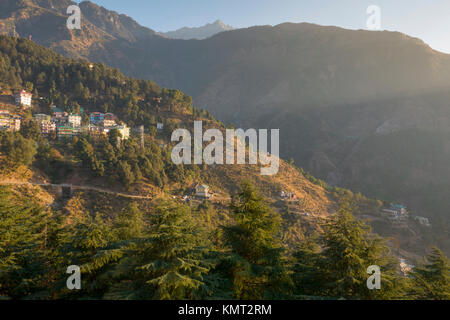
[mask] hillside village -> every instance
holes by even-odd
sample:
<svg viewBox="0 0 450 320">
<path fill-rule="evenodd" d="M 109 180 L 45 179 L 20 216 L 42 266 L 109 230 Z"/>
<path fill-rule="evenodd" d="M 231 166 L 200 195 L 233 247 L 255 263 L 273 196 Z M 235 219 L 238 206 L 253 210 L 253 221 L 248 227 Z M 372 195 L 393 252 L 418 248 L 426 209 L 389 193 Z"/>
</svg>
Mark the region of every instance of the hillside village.
<svg viewBox="0 0 450 320">
<path fill-rule="evenodd" d="M 87 113 L 81 107 L 77 112 L 69 113 L 55 106 L 51 106 L 52 114 L 36 113 L 32 114 L 34 121 L 39 125 L 42 135 L 46 137 L 52 137 L 60 139 L 71 138 L 85 134 L 92 136 L 105 136 L 112 130 L 117 130 L 120 134 L 123 141 L 130 137 L 130 128 L 124 123 L 119 120 L 114 114 L 110 113 L 95 112 Z M 20 131 L 22 121 L 22 117 L 15 113 L 0 107 L 0 130 L 12 132 L 16 132 Z M 17 110 L 33 110 L 32 105 L 32 94 L 23 90 L 21 90 L 14 94 L 14 100 L 17 106 Z"/>
</svg>

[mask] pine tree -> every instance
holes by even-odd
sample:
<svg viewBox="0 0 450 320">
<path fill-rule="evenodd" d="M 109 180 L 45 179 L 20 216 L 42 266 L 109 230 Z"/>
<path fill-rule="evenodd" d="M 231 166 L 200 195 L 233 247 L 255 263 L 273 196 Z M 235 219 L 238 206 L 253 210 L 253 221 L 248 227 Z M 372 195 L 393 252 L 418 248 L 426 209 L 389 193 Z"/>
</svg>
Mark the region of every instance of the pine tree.
<svg viewBox="0 0 450 320">
<path fill-rule="evenodd" d="M 189 207 L 169 202 L 164 202 L 157 207 L 157 214 L 155 218 L 155 227 L 151 239 L 151 246 L 143 251 L 143 260 L 144 264 L 139 267 L 144 277 L 148 279 L 146 283 L 154 288 L 154 298 L 159 299 L 179 299 L 194 298 L 195 292 L 202 284 L 203 275 L 208 272 L 208 267 L 203 264 L 202 260 L 206 249 L 202 235 L 193 223 Z"/>
<path fill-rule="evenodd" d="M 101 298 L 105 290 L 107 290 L 109 278 L 105 275 L 109 271 L 110 265 L 120 259 L 124 254 L 120 248 L 118 251 L 114 244 L 117 239 L 116 235 L 111 229 L 111 223 L 99 214 L 94 217 L 87 215 L 74 221 L 70 225 L 59 230 L 59 241 L 58 248 L 61 265 L 58 266 L 61 277 L 58 288 L 59 290 L 58 295 L 65 298 L 81 298 L 86 297 Z M 69 292 L 65 286 L 65 269 L 71 265 L 75 265 L 80 266 L 83 280 L 83 288 L 82 292 Z"/>
<path fill-rule="evenodd" d="M 300 243 L 297 248 L 294 254 L 293 279 L 295 286 L 295 291 L 299 297 L 306 295 L 312 296 L 319 295 L 324 284 L 322 282 L 320 277 L 317 277 L 317 267 L 319 263 L 321 248 L 319 244 L 319 235 L 315 233 Z"/>
<path fill-rule="evenodd" d="M 114 269 L 114 283 L 105 294 L 105 299 L 159 299 L 163 300 L 182 299 L 192 299 L 198 297 L 205 285 L 203 278 L 209 271 L 209 263 L 205 258 L 209 250 L 209 246 L 202 232 L 193 223 L 189 207 L 169 201 L 162 201 L 158 206 L 152 220 L 153 227 L 147 235 L 131 244 L 126 249 L 126 254 L 119 262 Z"/>
<path fill-rule="evenodd" d="M 5 187 L 0 187 L 0 297 L 4 296 L 12 298 L 17 298 L 31 295 L 34 292 L 40 287 L 40 279 L 45 273 L 44 255 L 45 243 L 45 223 L 48 217 L 46 213 L 39 207 L 29 202 L 25 203 L 18 202 L 12 198 L 12 195 L 9 189 Z"/>
<path fill-rule="evenodd" d="M 308 285 L 317 284 L 311 288 L 304 293 L 316 295 L 339 298 L 354 299 L 385 299 L 398 298 L 403 294 L 404 282 L 399 276 L 397 260 L 391 256 L 390 251 L 382 239 L 371 233 L 370 227 L 353 216 L 348 205 L 344 205 L 332 219 L 324 226 L 325 231 L 320 243 L 322 249 L 320 253 L 313 252 L 315 267 L 307 265 L 310 277 L 303 285 L 302 281 L 296 285 L 302 289 L 308 289 Z M 368 289 L 367 280 L 370 276 L 367 272 L 367 268 L 373 265 L 379 266 L 381 273 L 381 289 Z M 305 265 L 304 259 L 299 259 L 300 265 Z"/>
<path fill-rule="evenodd" d="M 136 203 L 131 203 L 121 211 L 116 219 L 114 226 L 114 231 L 117 237 L 121 241 L 128 240 L 137 238 L 141 238 L 144 234 L 145 223 L 142 211 L 138 207 Z"/>
<path fill-rule="evenodd" d="M 128 191 L 131 187 L 131 186 L 134 181 L 135 177 L 132 170 L 131 166 L 126 162 L 128 161 L 120 161 L 118 165 L 118 173 L 120 180 Z"/>
<path fill-rule="evenodd" d="M 23 136 L 17 133 L 8 133 L 0 136 L 0 152 L 6 155 L 6 162 L 7 168 L 15 168 L 20 165 L 30 165 L 33 161 L 37 151 L 37 147 L 36 143 L 32 140 L 24 138 Z"/>
<path fill-rule="evenodd" d="M 415 299 L 426 300 L 450 300 L 450 267 L 448 259 L 439 248 L 433 247 L 431 252 L 427 257 L 427 263 L 422 266 L 414 268 L 413 272 L 410 274 L 411 280 L 409 295 Z"/>
<path fill-rule="evenodd" d="M 233 199 L 231 207 L 231 214 L 237 224 L 224 229 L 225 240 L 232 249 L 232 254 L 230 264 L 230 270 L 234 299 L 255 299 L 278 298 L 289 292 L 290 286 L 290 280 L 288 276 L 283 255 L 284 250 L 281 246 L 279 239 L 280 218 L 268 207 L 253 185 L 247 181 L 241 184 L 241 192 Z"/>
</svg>

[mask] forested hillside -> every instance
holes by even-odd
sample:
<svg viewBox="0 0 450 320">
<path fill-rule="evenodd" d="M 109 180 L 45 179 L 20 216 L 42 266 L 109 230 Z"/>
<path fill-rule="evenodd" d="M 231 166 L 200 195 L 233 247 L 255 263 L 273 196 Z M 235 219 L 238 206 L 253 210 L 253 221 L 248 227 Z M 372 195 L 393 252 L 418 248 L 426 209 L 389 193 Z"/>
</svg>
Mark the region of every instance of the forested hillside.
<svg viewBox="0 0 450 320">
<path fill-rule="evenodd" d="M 204 40 L 180 40 L 166 39 L 139 25 L 129 17 L 111 11 L 87 1 L 80 3 L 83 24 L 81 30 L 69 30 L 65 27 L 67 16 L 65 11 L 72 1 L 30 0 L 3 0 L 0 4 L 0 31 L 11 35 L 14 30 L 22 37 L 32 36 L 34 41 L 71 57 L 82 57 L 118 68 L 127 75 L 153 80 L 162 86 L 179 89 L 193 97 L 196 105 L 211 112 L 218 120 L 238 126 L 260 128 L 281 128 L 281 156 L 286 159 L 293 158 L 297 164 L 329 184 L 343 186 L 371 196 L 404 203 L 418 215 L 428 217 L 435 221 L 448 224 L 450 203 L 447 199 L 450 191 L 449 112 L 450 59 L 448 55 L 434 51 L 422 41 L 397 32 L 374 32 L 313 25 L 287 23 L 276 26 L 262 26 L 224 32 Z"/>
<path fill-rule="evenodd" d="M 177 127 L 191 128 L 193 120 L 203 120 L 207 127 L 226 128 L 206 112 L 194 108 L 190 97 L 177 90 L 160 89 L 154 82 L 133 79 L 103 65 L 65 58 L 28 40 L 1 36 L 0 41 L 0 86 L 3 102 L 10 98 L 12 89 L 26 88 L 34 93 L 33 110 L 20 110 L 12 104 L 7 104 L 8 110 L 21 114 L 23 122 L 20 132 L 0 132 L 0 298 L 12 299 L 279 299 L 284 298 L 307 299 L 337 298 L 360 299 L 385 299 L 398 298 L 449 299 L 448 259 L 436 248 L 428 261 L 417 260 L 418 268 L 406 279 L 399 270 L 398 253 L 407 253 L 373 234 L 368 226 L 352 214 L 377 213 L 383 203 L 337 187 L 330 187 L 298 168 L 282 161 L 278 175 L 267 177 L 261 176 L 257 165 L 215 166 L 194 165 L 174 166 L 170 159 L 170 134 Z M 136 135 L 119 143 L 115 130 L 100 138 L 83 135 L 69 140 L 42 137 L 30 112 L 50 113 L 49 106 L 54 104 L 70 112 L 76 110 L 112 112 L 130 126 L 145 125 L 144 146 Z M 208 183 L 218 194 L 216 201 L 183 201 L 181 196 L 188 194 L 194 183 Z M 370 291 L 366 287 L 367 267 L 376 264 L 383 270 L 382 290 Z M 66 288 L 67 266 L 81 266 L 83 289 L 71 291 Z M 96 189 L 81 189 L 68 196 L 37 184 L 45 182 L 99 187 Z M 438 243 L 443 232 L 430 239 L 416 239 L 414 245 L 421 253 L 432 243 Z M 299 201 L 282 201 L 277 197 L 282 189 L 293 192 Z M 156 122 L 164 123 L 164 130 L 156 130 Z"/>
<path fill-rule="evenodd" d="M 434 249 L 423 266 L 418 267 L 406 278 L 400 275 L 397 262 L 381 239 L 373 237 L 366 226 L 354 218 L 348 209 L 342 208 L 337 215 L 326 224 L 324 233 L 310 237 L 299 243 L 294 255 L 288 255 L 279 238 L 280 219 L 265 203 L 250 184 L 244 183 L 238 196 L 234 198 L 230 211 L 234 222 L 213 232 L 198 226 L 199 212 L 172 200 L 161 200 L 152 212 L 140 210 L 134 203 L 127 206 L 112 219 L 98 214 L 94 217 L 85 215 L 68 222 L 66 215 L 35 204 L 36 192 L 18 194 L 0 186 L 0 246 L 0 297 L 4 299 L 246 299 L 319 299 L 324 298 L 371 299 L 450 299 L 449 261 L 438 249 Z M 381 290 L 368 290 L 366 286 L 366 267 L 373 264 L 380 266 L 383 273 Z M 71 291 L 66 288 L 67 275 L 65 271 L 71 265 L 81 266 L 82 275 L 81 289 Z"/>
</svg>

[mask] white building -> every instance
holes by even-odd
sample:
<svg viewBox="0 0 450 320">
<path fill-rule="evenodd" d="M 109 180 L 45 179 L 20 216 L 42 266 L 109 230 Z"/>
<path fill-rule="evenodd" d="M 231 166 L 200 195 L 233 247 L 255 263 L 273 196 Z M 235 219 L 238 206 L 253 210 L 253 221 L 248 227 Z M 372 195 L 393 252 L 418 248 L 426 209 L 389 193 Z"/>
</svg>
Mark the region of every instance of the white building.
<svg viewBox="0 0 450 320">
<path fill-rule="evenodd" d="M 115 125 L 117 126 L 110 127 L 92 126 L 91 132 L 93 131 L 97 131 L 103 133 L 103 134 L 107 134 L 112 130 L 116 130 L 121 134 L 122 140 L 126 140 L 129 139 L 130 135 L 130 128 L 125 125 Z"/>
<path fill-rule="evenodd" d="M 73 127 L 73 128 L 77 128 L 81 127 L 82 116 L 74 114 L 69 114 L 67 117 L 67 123 Z"/>
<path fill-rule="evenodd" d="M 205 185 L 200 185 L 195 188 L 195 194 L 197 197 L 206 198 L 210 198 L 212 196 L 209 191 L 209 186 Z"/>
<path fill-rule="evenodd" d="M 4 115 L 0 115 L 0 130 L 5 131 L 10 131 L 15 132 L 20 131 L 21 125 L 21 120 L 19 117 L 6 114 Z"/>
<path fill-rule="evenodd" d="M 429 219 L 424 217 L 419 216 L 415 216 L 414 219 L 414 220 L 418 221 L 421 225 L 429 227 L 431 226 Z"/>
<path fill-rule="evenodd" d="M 107 128 L 110 127 L 114 127 L 116 125 L 116 121 L 112 119 L 107 119 L 105 118 L 102 123 L 101 123 L 103 127 Z"/>
<path fill-rule="evenodd" d="M 41 130 L 41 134 L 45 135 L 49 135 L 51 132 L 55 132 L 56 130 L 56 124 L 53 122 L 48 121 L 44 121 L 40 123 Z"/>
<path fill-rule="evenodd" d="M 130 128 L 125 125 L 119 125 L 112 128 L 118 130 L 121 134 L 123 140 L 125 140 L 129 139 L 130 135 Z"/>
<path fill-rule="evenodd" d="M 407 211 L 405 206 L 396 204 L 391 204 L 390 208 L 386 208 L 381 210 L 382 215 L 387 218 L 392 222 L 400 222 L 405 221 L 408 217 L 409 216 L 408 211 Z"/>
<path fill-rule="evenodd" d="M 19 106 L 31 107 L 32 99 L 32 94 L 27 92 L 24 90 L 22 90 L 14 95 L 16 104 Z"/>
</svg>

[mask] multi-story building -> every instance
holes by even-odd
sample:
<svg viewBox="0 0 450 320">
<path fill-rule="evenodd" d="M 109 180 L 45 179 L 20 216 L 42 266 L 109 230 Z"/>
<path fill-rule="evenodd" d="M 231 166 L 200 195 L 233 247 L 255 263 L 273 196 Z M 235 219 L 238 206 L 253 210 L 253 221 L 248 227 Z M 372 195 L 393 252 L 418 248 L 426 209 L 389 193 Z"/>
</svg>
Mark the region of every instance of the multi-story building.
<svg viewBox="0 0 450 320">
<path fill-rule="evenodd" d="M 116 125 L 116 116 L 114 114 L 110 113 L 106 113 L 104 116 L 104 119 L 101 124 L 104 127 L 109 128 L 107 127 L 112 127 Z"/>
<path fill-rule="evenodd" d="M 72 138 L 74 135 L 75 134 L 74 129 L 73 127 L 66 125 L 57 125 L 56 127 L 57 133 L 57 137 L 58 139 L 63 138 Z"/>
<path fill-rule="evenodd" d="M 33 117 L 40 127 L 42 136 L 43 135 L 48 135 L 56 130 L 56 123 L 52 120 L 51 116 L 44 114 L 34 114 Z"/>
<path fill-rule="evenodd" d="M 19 106 L 31 107 L 32 99 L 32 94 L 25 91 L 26 90 L 22 90 L 19 92 L 15 93 L 15 96 L 14 94 L 16 104 Z"/>
<path fill-rule="evenodd" d="M 116 121 L 114 120 L 110 120 L 104 119 L 103 122 L 100 123 L 100 125 L 106 128 L 113 127 L 116 125 Z"/>
<path fill-rule="evenodd" d="M 405 206 L 397 204 L 390 204 L 392 205 L 388 208 L 382 209 L 381 213 L 384 217 L 388 218 L 391 222 L 405 222 L 409 215 L 407 210 Z"/>
<path fill-rule="evenodd" d="M 13 117 L 10 121 L 10 130 L 13 131 L 17 132 L 20 131 L 21 127 L 21 119 L 18 117 Z"/>
<path fill-rule="evenodd" d="M 91 124 L 87 126 L 88 130 L 88 134 L 91 136 L 96 137 L 106 136 L 109 131 L 110 130 L 101 126 L 96 126 Z"/>
<path fill-rule="evenodd" d="M 97 124 L 103 122 L 105 118 L 105 114 L 104 114 L 100 112 L 94 112 L 90 114 L 90 123 L 93 124 Z"/>
<path fill-rule="evenodd" d="M 35 121 L 39 123 L 39 124 L 43 122 L 49 122 L 51 121 L 51 117 L 50 115 L 42 114 L 34 114 L 33 117 L 35 120 Z"/>
<path fill-rule="evenodd" d="M 73 128 L 77 128 L 81 127 L 82 116 L 74 114 L 69 114 L 67 117 L 67 123 L 73 127 Z"/>
<path fill-rule="evenodd" d="M 9 130 L 10 126 L 10 119 L 9 115 L 7 116 L 0 115 L 0 130 L 5 130 L 5 131 Z"/>
<path fill-rule="evenodd" d="M 15 132 L 20 131 L 21 125 L 21 120 L 19 117 L 7 114 L 0 114 L 0 130 L 7 131 Z"/>
<path fill-rule="evenodd" d="M 56 125 L 54 122 L 48 121 L 49 122 L 43 121 L 45 122 L 41 122 L 40 129 L 41 127 L 41 134 L 43 135 L 47 135 L 51 134 L 51 133 L 56 131 Z"/>
</svg>

